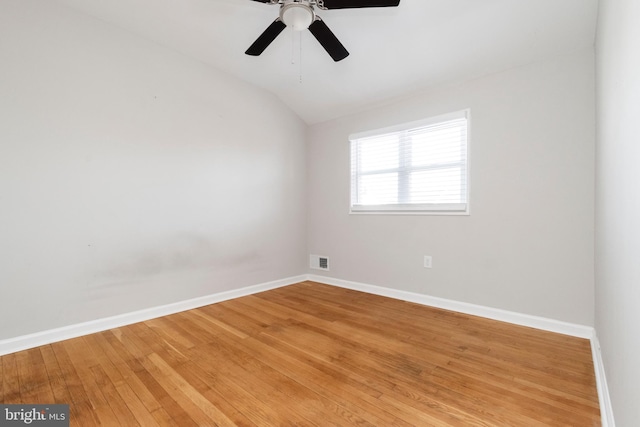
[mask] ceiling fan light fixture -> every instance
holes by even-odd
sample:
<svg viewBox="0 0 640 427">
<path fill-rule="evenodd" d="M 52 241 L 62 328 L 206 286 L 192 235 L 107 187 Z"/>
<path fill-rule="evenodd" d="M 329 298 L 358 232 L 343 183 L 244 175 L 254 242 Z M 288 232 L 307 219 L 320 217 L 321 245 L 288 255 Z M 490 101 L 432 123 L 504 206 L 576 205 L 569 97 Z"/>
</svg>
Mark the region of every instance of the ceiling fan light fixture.
<svg viewBox="0 0 640 427">
<path fill-rule="evenodd" d="M 310 5 L 303 3 L 289 3 L 284 5 L 283 5 L 280 11 L 280 17 L 287 27 L 291 28 L 295 31 L 303 31 L 309 28 L 315 19 L 315 13 Z"/>
<path fill-rule="evenodd" d="M 401 0 L 251 0 L 253 1 L 271 5 L 280 5 L 279 17 L 270 24 L 248 49 L 245 53 L 252 56 L 260 56 L 269 45 L 288 27 L 295 31 L 301 32 L 308 29 L 336 63 L 346 58 L 350 54 L 321 18 L 314 13 L 314 6 L 322 10 L 364 8 L 387 7 L 397 7 Z"/>
</svg>

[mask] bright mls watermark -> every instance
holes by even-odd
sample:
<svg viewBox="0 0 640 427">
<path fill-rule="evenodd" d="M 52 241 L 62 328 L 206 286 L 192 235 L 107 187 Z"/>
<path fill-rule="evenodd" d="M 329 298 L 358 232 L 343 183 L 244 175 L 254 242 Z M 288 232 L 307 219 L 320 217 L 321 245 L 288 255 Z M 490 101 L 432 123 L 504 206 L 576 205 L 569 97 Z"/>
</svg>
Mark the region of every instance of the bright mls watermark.
<svg viewBox="0 0 640 427">
<path fill-rule="evenodd" d="M 0 427 L 9 426 L 26 426 L 24 425 L 43 427 L 69 427 L 69 405 L 65 404 L 52 404 L 48 405 L 36 404 L 0 404 Z"/>
</svg>

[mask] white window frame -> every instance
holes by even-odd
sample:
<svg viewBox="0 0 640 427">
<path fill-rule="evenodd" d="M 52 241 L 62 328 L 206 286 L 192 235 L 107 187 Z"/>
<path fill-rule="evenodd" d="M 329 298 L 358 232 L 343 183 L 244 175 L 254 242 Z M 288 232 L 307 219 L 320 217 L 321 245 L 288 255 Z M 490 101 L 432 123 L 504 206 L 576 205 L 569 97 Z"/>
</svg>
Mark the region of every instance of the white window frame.
<svg viewBox="0 0 640 427">
<path fill-rule="evenodd" d="M 350 198 L 350 214 L 398 214 L 405 215 L 409 214 L 426 215 L 469 215 L 470 163 L 470 154 L 469 145 L 471 130 L 471 124 L 470 109 L 459 111 L 436 116 L 421 120 L 380 129 L 356 133 L 349 136 L 351 157 L 350 166 L 351 191 Z M 419 204 L 403 203 L 384 205 L 360 205 L 354 204 L 354 194 L 357 194 L 358 177 L 357 164 L 354 169 L 355 156 L 354 145 L 356 140 L 395 133 L 406 132 L 423 127 L 461 118 L 467 118 L 466 140 L 462 141 L 465 146 L 465 157 L 466 163 L 461 170 L 465 184 L 465 203 L 445 204 Z M 399 186 L 406 185 L 407 177 L 411 171 L 418 169 L 407 169 L 401 163 L 397 169 L 399 181 L 405 181 L 404 185 L 400 182 Z M 432 170 L 442 166 L 435 165 L 418 168 L 422 170 Z M 406 158 L 400 155 L 400 162 Z"/>
</svg>

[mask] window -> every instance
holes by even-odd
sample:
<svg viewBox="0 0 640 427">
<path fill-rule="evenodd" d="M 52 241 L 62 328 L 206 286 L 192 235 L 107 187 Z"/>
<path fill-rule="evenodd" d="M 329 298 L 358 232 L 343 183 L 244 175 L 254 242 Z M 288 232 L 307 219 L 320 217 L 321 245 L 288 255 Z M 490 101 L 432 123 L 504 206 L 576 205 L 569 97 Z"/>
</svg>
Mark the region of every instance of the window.
<svg viewBox="0 0 640 427">
<path fill-rule="evenodd" d="M 361 133 L 350 136 L 351 150 L 351 212 L 410 213 L 439 213 L 462 214 L 468 213 L 468 190 L 467 133 L 469 111 L 459 112 L 381 130 Z"/>
</svg>

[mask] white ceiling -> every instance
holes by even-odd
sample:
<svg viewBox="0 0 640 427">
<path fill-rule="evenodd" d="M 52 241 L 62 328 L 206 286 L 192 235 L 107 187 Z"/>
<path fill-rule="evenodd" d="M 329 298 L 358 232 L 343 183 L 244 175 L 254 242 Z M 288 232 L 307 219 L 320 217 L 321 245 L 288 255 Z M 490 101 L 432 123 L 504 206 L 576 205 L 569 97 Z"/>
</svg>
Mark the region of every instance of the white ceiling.
<svg viewBox="0 0 640 427">
<path fill-rule="evenodd" d="M 311 124 L 350 114 L 430 86 L 461 81 L 533 62 L 594 45 L 598 0 L 402 0 L 398 8 L 348 9 L 317 12 L 352 54 L 344 60 L 335 64 L 308 31 L 296 35 L 287 28 L 260 57 L 246 56 L 244 51 L 278 15 L 278 7 L 247 0 L 59 0 L 60 2 L 190 56 L 275 94 L 304 120 Z"/>
</svg>

